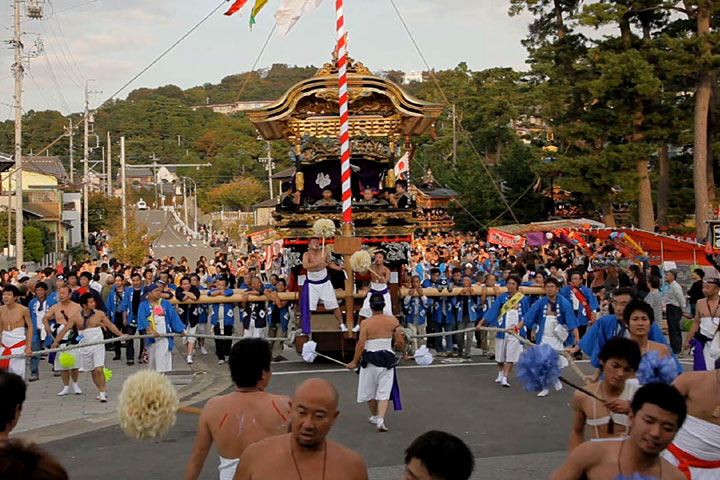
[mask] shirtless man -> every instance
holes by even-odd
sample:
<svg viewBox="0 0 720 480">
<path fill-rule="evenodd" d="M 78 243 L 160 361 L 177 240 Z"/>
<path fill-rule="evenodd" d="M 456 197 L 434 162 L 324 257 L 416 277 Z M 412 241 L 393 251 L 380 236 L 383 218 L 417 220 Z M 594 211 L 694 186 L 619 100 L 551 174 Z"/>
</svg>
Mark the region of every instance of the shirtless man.
<svg viewBox="0 0 720 480">
<path fill-rule="evenodd" d="M 56 342 L 53 344 L 60 345 L 67 344 L 73 336 L 72 327 L 68 328 L 67 325 L 69 318 L 79 317 L 81 310 L 80 305 L 70 300 L 71 294 L 71 287 L 64 285 L 56 288 L 58 304 L 52 305 L 43 319 L 43 323 L 47 333 Z M 79 368 L 80 362 L 76 359 L 72 365 L 64 366 L 60 363 L 60 354 L 56 354 L 54 362 L 54 370 L 60 372 L 63 384 L 63 389 L 56 395 L 61 396 L 70 394 L 70 380 L 72 377 L 72 382 L 73 392 L 77 395 L 83 394 L 78 383 Z M 51 320 L 55 321 L 51 326 L 50 322 Z M 61 329 L 63 333 L 59 335 Z"/>
<path fill-rule="evenodd" d="M 368 480 L 367 469 L 360 455 L 336 442 L 326 439 L 339 414 L 338 407 L 339 396 L 334 386 L 325 380 L 317 378 L 312 378 L 302 383 L 296 390 L 292 400 L 291 423 L 291 433 L 271 437 L 256 443 L 246 449 L 235 473 L 234 480 L 271 480 L 286 479 L 309 480 L 335 479 L 352 480 Z"/>
<path fill-rule="evenodd" d="M 705 298 L 698 300 L 696 304 L 696 311 L 694 320 L 683 345 L 683 349 L 687 349 L 693 345 L 694 363 L 694 370 L 712 370 L 717 359 L 712 356 L 710 346 L 715 335 L 719 334 L 720 324 L 720 279 L 715 278 L 705 280 L 702 288 Z"/>
<path fill-rule="evenodd" d="M 660 383 L 650 383 L 640 388 L 635 395 L 628 416 L 631 428 L 628 437 L 614 439 L 604 442 L 587 442 L 574 449 L 565 462 L 550 476 L 551 480 L 604 480 L 618 478 L 642 478 L 648 480 L 687 480 L 685 476 L 669 462 L 659 455 L 671 442 L 686 418 L 686 407 L 681 394 L 672 386 Z"/>
<path fill-rule="evenodd" d="M 684 424 L 662 456 L 686 475 L 688 479 L 697 480 L 713 480 L 720 477 L 720 370 L 711 370 L 707 371 L 686 372 L 677 377 L 673 384 L 685 398 L 688 416 Z"/>
<path fill-rule="evenodd" d="M 600 353 L 603 377 L 600 382 L 590 384 L 584 387 L 606 401 L 603 403 L 579 391 L 574 392 L 572 404 L 573 412 L 573 424 L 568 443 L 568 450 L 572 451 L 585 441 L 585 427 L 588 425 L 591 441 L 597 441 L 620 437 L 627 434 L 629 427 L 628 415 L 630 408 L 630 402 L 637 387 L 637 383 L 629 380 L 634 376 L 641 359 L 640 350 L 636 342 L 622 337 L 613 337 L 604 345 Z"/>
<path fill-rule="evenodd" d="M 392 315 L 392 308 L 391 299 L 388 288 L 388 284 L 390 276 L 390 269 L 385 266 L 385 253 L 377 250 L 374 254 L 373 263 L 370 267 L 369 271 L 371 275 L 371 280 L 370 287 L 359 314 L 361 318 L 366 319 L 373 315 L 370 305 L 370 298 L 372 294 L 377 293 L 383 296 L 385 300 L 385 308 L 383 312 L 387 315 Z"/>
<path fill-rule="evenodd" d="M 103 340 L 103 334 L 102 327 L 108 328 L 114 334 L 119 337 L 123 336 L 122 332 L 99 310 L 95 310 L 96 306 L 94 296 L 88 292 L 79 296 L 81 308 L 80 314 L 69 318 L 64 328 L 60 330 L 51 348 L 56 348 L 65 330 L 76 326 L 80 334 L 80 345 Z M 105 346 L 101 345 L 83 347 L 78 350 L 81 372 L 91 372 L 93 380 L 99 391 L 99 395 L 95 398 L 103 403 L 107 401 L 105 386 L 104 364 L 105 358 Z"/>
<path fill-rule="evenodd" d="M 214 397 L 209 400 L 203 410 L 199 419 L 195 444 L 186 469 L 185 480 L 194 480 L 198 478 L 210 449 L 214 442 L 220 458 L 219 480 L 231 480 L 245 449 L 252 444 L 271 436 L 284 434 L 288 431 L 290 412 L 290 398 L 283 395 L 264 393 L 271 378 L 271 347 L 265 340 L 256 338 L 241 339 L 231 349 L 229 359 L 231 376 L 237 388 L 231 393 Z"/>
<path fill-rule="evenodd" d="M 327 267 L 342 272 L 342 268 L 330 260 L 327 250 L 323 251 L 318 238 L 314 237 L 308 241 L 308 251 L 303 254 L 303 267 L 307 272 L 307 277 L 302 289 L 300 306 L 303 325 L 303 333 L 309 333 L 310 325 L 310 311 L 316 310 L 318 301 L 322 301 L 326 310 L 332 310 L 338 322 L 341 331 L 347 332 L 347 328 L 343 321 L 342 315 L 340 311 L 335 292 L 327 274 Z M 303 310 L 303 306 L 308 307 Z"/>
<path fill-rule="evenodd" d="M 352 370 L 360 363 L 361 367 L 359 376 L 357 402 L 361 403 L 368 402 L 371 414 L 369 422 L 376 425 L 377 431 L 384 432 L 388 430 L 384 422 L 392 390 L 396 384 L 395 369 L 398 360 L 392 350 L 392 341 L 395 340 L 395 348 L 399 351 L 404 351 L 404 337 L 398 321 L 394 316 L 384 314 L 385 303 L 383 295 L 374 292 L 370 298 L 370 305 L 372 309 L 373 315 L 362 323 L 354 358 L 348 365 L 348 369 Z M 395 409 L 399 409 L 396 404 Z"/>
<path fill-rule="evenodd" d="M 6 285 L 2 290 L 2 296 L 3 304 L 0 308 L 0 333 L 1 343 L 0 354 L 7 355 L 24 353 L 27 357 L 31 356 L 33 331 L 32 322 L 29 309 L 17 303 L 20 292 L 14 285 Z M 24 379 L 25 375 L 26 358 L 0 359 L 0 366 Z"/>
</svg>

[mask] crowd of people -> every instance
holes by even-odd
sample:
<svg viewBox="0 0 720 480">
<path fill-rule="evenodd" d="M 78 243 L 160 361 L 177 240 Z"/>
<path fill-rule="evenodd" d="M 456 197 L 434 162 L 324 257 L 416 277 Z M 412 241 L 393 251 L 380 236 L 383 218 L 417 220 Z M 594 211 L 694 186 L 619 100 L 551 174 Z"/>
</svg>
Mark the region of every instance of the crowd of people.
<svg viewBox="0 0 720 480">
<path fill-rule="evenodd" d="M 720 473 L 720 406 L 720 399 L 705 393 L 711 380 L 718 386 L 720 279 L 700 268 L 693 270 L 693 284 L 680 286 L 677 272 L 621 259 L 619 252 L 601 245 L 513 249 L 496 247 L 468 235 L 418 236 L 412 247 L 410 264 L 396 275 L 405 290 L 398 311 L 393 311 L 389 287 L 394 278 L 383 251 L 375 251 L 368 275 L 355 278 L 357 287 L 367 292 L 355 330 L 358 343 L 349 368 L 360 367 L 357 402 L 368 403 L 371 424 L 380 432 L 388 431 L 385 416 L 393 395 L 398 356 L 406 358 L 425 347 L 433 355 L 469 358 L 478 352 L 498 362 L 497 384 L 510 389 L 511 374 L 527 344 L 548 345 L 559 352 L 588 357 L 597 371 L 585 377 L 586 392 L 575 392 L 572 406 L 573 426 L 568 443 L 571 456 L 552 478 L 600 478 L 613 469 L 679 479 L 675 466 L 701 480 Z M 188 364 L 197 355 L 208 355 L 209 344 L 199 335 L 212 333 L 218 365 L 228 362 L 237 391 L 209 402 L 201 417 L 196 442 L 186 478 L 196 478 L 213 442 L 219 449 L 221 478 L 277 478 L 287 470 L 301 477 L 304 468 L 334 472 L 336 461 L 358 474 L 345 473 L 343 478 L 368 478 L 362 459 L 344 447 L 325 440 L 337 414 L 337 393 L 333 385 L 319 378 L 299 387 L 292 402 L 286 397 L 255 396 L 268 386 L 271 361 L 283 361 L 283 342 L 262 340 L 269 337 L 286 337 L 289 330 L 300 328 L 320 302 L 336 316 L 339 330 L 347 331 L 327 269 L 343 270 L 315 238 L 302 258 L 302 276 L 289 272 L 281 255 L 258 251 L 230 258 L 220 251 L 211 260 L 201 257 L 193 267 L 186 258 L 147 259 L 141 266 L 125 265 L 103 254 L 98 260 L 54 265 L 33 273 L 23 268 L 0 272 L 3 284 L 0 323 L 2 354 L 23 354 L 30 358 L 4 359 L 0 366 L 24 379 L 29 362 L 30 382 L 37 380 L 43 348 L 79 344 L 72 354 L 47 355 L 63 385 L 58 395 L 82 394 L 78 382 L 79 372 L 90 372 L 101 402 L 107 401 L 103 371 L 107 347 L 114 355 L 113 360 L 144 364 L 160 372 L 172 371 L 172 350 L 180 347 Z M 652 382 L 642 385 L 636 374 L 651 355 L 671 358 L 677 374 L 683 370 L 679 361 L 693 347 L 693 372 L 680 375 L 672 386 Z M 256 420 L 267 420 L 261 431 L 238 443 L 238 432 L 220 430 L 225 420 L 210 417 L 229 411 L 211 407 L 224 402 L 257 414 Z M 268 448 L 287 449 L 291 463 L 269 462 L 261 453 Z M 147 333 L 152 337 L 97 345 L 105 337 Z M 223 297 L 219 303 L 177 303 L 203 296 Z M 298 302 L 281 295 L 290 288 L 303 290 Z M 453 476 L 409 476 L 405 478 L 469 478 L 470 473 Z M 424 457 L 420 465 L 430 475 L 432 460 Z M 235 344 L 229 339 L 237 330 L 246 339 Z M 175 339 L 166 333 L 182 334 L 182 348 Z M 585 439 L 613 441 L 605 444 L 585 443 Z M 406 458 L 407 469 L 412 471 L 413 455 Z M 425 339 L 424 334 L 436 332 L 442 335 Z M 489 334 L 486 325 L 502 329 Z M 292 423 L 292 434 L 280 435 Z M 274 414 L 261 413 L 272 404 Z M 550 395 L 547 386 L 537 396 Z M 535 287 L 526 295 L 521 287 Z"/>
</svg>

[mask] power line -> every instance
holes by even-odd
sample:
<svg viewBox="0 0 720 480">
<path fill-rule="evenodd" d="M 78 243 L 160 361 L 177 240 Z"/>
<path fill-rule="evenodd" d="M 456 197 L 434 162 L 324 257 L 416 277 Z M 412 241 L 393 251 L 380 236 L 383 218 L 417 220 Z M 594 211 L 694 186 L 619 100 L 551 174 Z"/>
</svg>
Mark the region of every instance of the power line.
<svg viewBox="0 0 720 480">
<path fill-rule="evenodd" d="M 390 0 L 391 3 L 409 37 L 425 65 L 431 77 L 442 96 L 447 108 L 452 105 L 429 64 L 398 8 L 394 0 Z M 457 124 L 461 133 L 464 137 L 473 152 L 477 158 L 490 179 L 493 185 L 517 224 L 519 224 L 519 221 L 514 213 L 502 191 L 482 158 L 472 142 L 468 134 L 463 127 L 462 122 L 459 118 Z"/>
</svg>

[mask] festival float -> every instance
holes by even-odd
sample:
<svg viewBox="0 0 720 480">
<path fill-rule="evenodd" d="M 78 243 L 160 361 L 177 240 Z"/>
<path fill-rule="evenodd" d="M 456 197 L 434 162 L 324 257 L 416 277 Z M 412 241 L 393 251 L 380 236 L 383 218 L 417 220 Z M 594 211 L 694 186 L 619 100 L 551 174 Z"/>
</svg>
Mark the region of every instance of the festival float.
<svg viewBox="0 0 720 480">
<path fill-rule="evenodd" d="M 422 135 L 442 112 L 443 106 L 415 99 L 393 82 L 373 74 L 360 62 L 338 55 L 336 50 L 330 63 L 326 63 L 313 77 L 295 84 L 279 100 L 245 113 L 265 140 L 285 140 L 291 145 L 290 156 L 296 170 L 290 180 L 297 204 L 287 206 L 280 202 L 274 214 L 276 235 L 282 239 L 285 263 L 292 270 L 290 285 L 304 282 L 302 256 L 311 237 L 319 236 L 313 227 L 319 219 L 330 220 L 334 226 L 333 233 L 323 236 L 324 245 L 335 258 L 344 254 L 345 272 L 333 272 L 331 279 L 342 304 L 348 329 L 353 327 L 361 302 L 354 301 L 364 295 L 355 292 L 350 256 L 361 249 L 378 249 L 383 251 L 392 274 L 389 288 L 397 311 L 400 273 L 409 260 L 413 234 L 423 219 L 414 199 L 407 208 L 394 208 L 391 201 L 395 191 L 395 165 L 410 148 L 409 137 Z M 321 311 L 311 316 L 311 335 L 319 350 L 351 353 L 355 342 L 341 333 L 331 315 Z M 372 200 L 364 199 L 362 193 L 368 186 L 374 193 Z M 323 201 L 323 190 L 332 192 L 331 197 Z M 345 88 L 337 86 L 345 73 Z"/>
</svg>

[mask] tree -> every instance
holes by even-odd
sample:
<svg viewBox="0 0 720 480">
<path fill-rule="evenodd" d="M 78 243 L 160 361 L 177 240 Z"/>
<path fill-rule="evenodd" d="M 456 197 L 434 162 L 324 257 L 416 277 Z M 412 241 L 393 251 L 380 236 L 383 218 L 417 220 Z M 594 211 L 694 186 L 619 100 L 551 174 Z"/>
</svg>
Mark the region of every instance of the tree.
<svg viewBox="0 0 720 480">
<path fill-rule="evenodd" d="M 45 248 L 43 242 L 43 233 L 39 228 L 32 226 L 25 226 L 23 230 L 24 244 L 26 259 L 37 262 L 41 262 L 45 254 Z"/>
<path fill-rule="evenodd" d="M 147 234 L 147 229 L 139 224 L 131 214 L 126 218 L 126 228 L 123 229 L 121 218 L 115 218 L 111 224 L 109 232 L 110 236 L 109 242 L 109 247 L 115 258 L 124 263 L 132 265 L 141 265 L 149 252 L 149 246 L 154 239 Z"/>
<path fill-rule="evenodd" d="M 250 206 L 269 196 L 265 186 L 260 183 L 257 179 L 250 177 L 239 177 L 231 182 L 222 184 L 212 188 L 208 191 L 207 196 L 199 198 L 200 203 L 204 211 L 218 211 L 223 207 L 229 210 L 248 210 Z"/>
<path fill-rule="evenodd" d="M 121 199 L 116 197 L 109 197 L 103 193 L 99 192 L 91 192 L 88 197 L 88 221 L 89 231 L 97 231 L 107 229 L 113 221 L 121 216 Z"/>
</svg>

